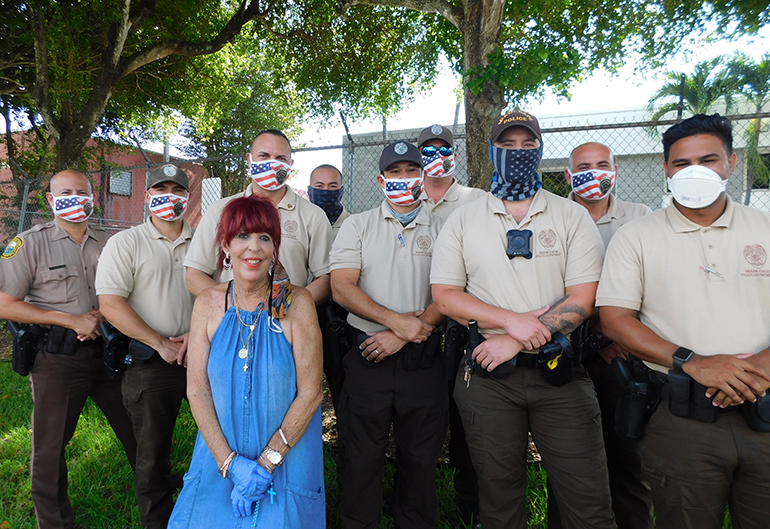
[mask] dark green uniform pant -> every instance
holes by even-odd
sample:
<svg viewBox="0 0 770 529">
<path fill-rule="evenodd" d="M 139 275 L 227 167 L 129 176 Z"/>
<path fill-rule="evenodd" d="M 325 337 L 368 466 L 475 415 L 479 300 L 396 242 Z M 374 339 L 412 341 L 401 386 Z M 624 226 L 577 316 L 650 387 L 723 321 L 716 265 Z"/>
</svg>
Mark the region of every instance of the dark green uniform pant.
<svg viewBox="0 0 770 529">
<path fill-rule="evenodd" d="M 69 529 L 74 526 L 73 515 L 68 495 L 68 480 L 65 447 L 73 435 L 86 400 L 89 396 L 103 412 L 124 448 L 131 466 L 135 467 L 136 444 L 130 420 L 121 401 L 120 380 L 110 380 L 105 373 L 102 344 L 98 342 L 81 344 L 74 355 L 53 355 L 46 352 L 38 353 L 30 376 L 33 404 L 32 431 L 31 490 L 39 529 Z M 97 456 L 95 472 L 99 472 Z"/>
<path fill-rule="evenodd" d="M 463 422 L 474 466 L 479 476 L 480 521 L 484 529 L 525 529 L 527 525 L 526 493 L 528 432 L 530 431 L 558 497 L 564 526 L 573 529 L 612 529 L 616 527 L 610 504 L 610 495 L 599 408 L 591 382 L 582 367 L 576 367 L 574 379 L 560 388 L 550 385 L 539 370 L 520 367 L 503 379 L 472 377 L 468 389 L 459 372 L 455 390 L 455 397 Z"/>
<path fill-rule="evenodd" d="M 618 437 L 614 432 L 617 403 L 623 391 L 620 383 L 609 364 L 599 357 L 587 368 L 594 385 L 602 414 L 602 427 L 607 458 L 613 511 L 619 529 L 653 529 L 652 496 L 649 483 L 642 470 L 640 457 L 638 453 L 638 441 L 632 441 Z M 562 529 L 558 504 L 549 481 L 548 490 L 548 529 Z"/>
<path fill-rule="evenodd" d="M 124 376 L 122 390 L 124 403 L 133 424 L 133 429 L 137 442 L 135 486 L 140 512 L 142 527 L 152 529 L 165 529 L 173 508 L 173 493 L 171 481 L 172 468 L 171 463 L 172 437 L 181 402 L 186 392 L 186 370 L 183 366 L 167 364 L 156 352 L 147 363 L 127 367 Z"/>
<path fill-rule="evenodd" d="M 736 410 L 721 413 L 716 423 L 704 423 L 672 415 L 668 408 L 668 401 L 664 400 L 654 414 L 641 439 L 640 452 L 644 469 L 650 479 L 658 529 L 722 529 L 727 503 L 729 503 L 732 527 L 742 529 L 767 529 L 770 525 L 770 433 L 758 433 L 749 429 L 740 413 Z"/>
</svg>

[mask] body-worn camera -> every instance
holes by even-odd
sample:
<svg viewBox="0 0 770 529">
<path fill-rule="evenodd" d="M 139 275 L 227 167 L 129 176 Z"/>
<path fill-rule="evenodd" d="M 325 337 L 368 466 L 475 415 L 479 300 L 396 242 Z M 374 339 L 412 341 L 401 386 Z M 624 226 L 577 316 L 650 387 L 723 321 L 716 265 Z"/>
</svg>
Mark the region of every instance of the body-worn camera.
<svg viewBox="0 0 770 529">
<path fill-rule="evenodd" d="M 507 233 L 508 240 L 507 253 L 508 258 L 512 259 L 516 257 L 523 257 L 526 259 L 532 259 L 531 242 L 532 231 L 527 229 L 528 230 L 509 230 Z"/>
</svg>

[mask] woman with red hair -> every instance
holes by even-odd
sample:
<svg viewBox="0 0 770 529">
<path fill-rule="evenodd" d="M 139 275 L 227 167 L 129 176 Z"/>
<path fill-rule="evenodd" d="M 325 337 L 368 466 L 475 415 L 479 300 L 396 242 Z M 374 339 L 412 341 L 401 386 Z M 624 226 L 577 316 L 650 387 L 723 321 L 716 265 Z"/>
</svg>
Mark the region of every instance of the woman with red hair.
<svg viewBox="0 0 770 529">
<path fill-rule="evenodd" d="M 280 216 L 271 201 L 254 196 L 234 199 L 224 208 L 217 234 L 221 267 L 233 270 L 233 281 L 205 290 L 195 302 L 188 355 L 188 399 L 200 431 L 189 470 L 168 528 L 290 527 L 325 528 L 325 508 L 320 413 L 322 369 L 321 337 L 312 296 L 302 287 L 292 287 L 278 257 L 281 235 Z"/>
</svg>

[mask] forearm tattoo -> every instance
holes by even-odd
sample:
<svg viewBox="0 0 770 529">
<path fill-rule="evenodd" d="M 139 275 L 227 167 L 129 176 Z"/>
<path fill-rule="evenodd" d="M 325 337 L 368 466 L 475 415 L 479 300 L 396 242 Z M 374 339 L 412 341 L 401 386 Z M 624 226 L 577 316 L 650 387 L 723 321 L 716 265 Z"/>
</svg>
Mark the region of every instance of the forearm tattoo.
<svg viewBox="0 0 770 529">
<path fill-rule="evenodd" d="M 591 316 L 591 312 L 579 304 L 568 302 L 568 295 L 558 301 L 544 314 L 539 319 L 548 330 L 553 334 L 559 332 L 565 335 L 571 332 L 587 318 Z"/>
</svg>

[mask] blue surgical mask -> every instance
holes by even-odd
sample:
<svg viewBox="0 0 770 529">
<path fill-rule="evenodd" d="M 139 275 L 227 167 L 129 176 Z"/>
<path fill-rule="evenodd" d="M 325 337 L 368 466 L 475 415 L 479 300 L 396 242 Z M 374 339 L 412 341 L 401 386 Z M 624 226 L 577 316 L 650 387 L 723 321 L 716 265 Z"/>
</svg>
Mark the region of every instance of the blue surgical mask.
<svg viewBox="0 0 770 529">
<path fill-rule="evenodd" d="M 344 188 L 332 189 L 322 189 L 314 187 L 308 187 L 308 194 L 310 202 L 320 207 L 326 214 L 331 224 L 334 224 L 339 217 L 343 210 L 343 206 L 341 202 L 344 192 Z"/>
<path fill-rule="evenodd" d="M 507 149 L 496 147 L 490 142 L 489 155 L 495 169 L 490 191 L 495 196 L 503 200 L 516 201 L 525 200 L 532 197 L 542 186 L 541 176 L 537 172 L 542 158 L 543 150 L 542 145 L 535 149 Z"/>
</svg>

